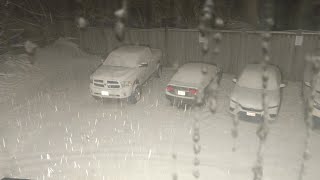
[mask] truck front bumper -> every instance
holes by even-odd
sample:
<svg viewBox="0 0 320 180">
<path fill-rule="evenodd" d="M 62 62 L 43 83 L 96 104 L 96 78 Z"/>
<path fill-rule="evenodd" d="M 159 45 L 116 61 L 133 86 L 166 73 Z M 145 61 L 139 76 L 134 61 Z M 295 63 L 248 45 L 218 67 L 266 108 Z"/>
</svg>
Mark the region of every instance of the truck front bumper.
<svg viewBox="0 0 320 180">
<path fill-rule="evenodd" d="M 92 84 L 90 84 L 90 92 L 92 96 L 103 98 L 109 98 L 118 99 L 129 98 L 127 97 L 131 96 L 132 91 L 132 87 L 115 88 L 110 89 L 110 88 L 101 87 L 97 87 Z"/>
</svg>

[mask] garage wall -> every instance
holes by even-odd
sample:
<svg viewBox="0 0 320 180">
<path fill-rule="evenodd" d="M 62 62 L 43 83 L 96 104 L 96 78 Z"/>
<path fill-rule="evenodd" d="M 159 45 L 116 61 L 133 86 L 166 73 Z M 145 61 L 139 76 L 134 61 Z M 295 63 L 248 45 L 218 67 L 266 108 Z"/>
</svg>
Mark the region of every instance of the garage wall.
<svg viewBox="0 0 320 180">
<path fill-rule="evenodd" d="M 260 62 L 262 57 L 261 42 L 261 32 L 253 31 L 220 31 L 223 35 L 223 39 L 220 45 L 221 51 L 216 58 L 213 52 L 215 45 L 212 35 L 210 38 L 209 43 L 210 50 L 207 57 L 203 58 L 201 52 L 201 44 L 199 41 L 199 34 L 198 30 L 174 29 L 128 29 L 126 33 L 126 40 L 122 43 L 117 40 L 112 29 L 92 28 L 88 28 L 80 31 L 80 47 L 90 53 L 105 55 L 113 49 L 123 44 L 140 44 L 149 45 L 152 47 L 162 49 L 165 54 L 162 64 L 169 66 L 176 64 L 181 65 L 190 61 L 207 61 L 214 62 L 222 67 L 224 71 L 229 73 L 238 74 L 247 63 Z M 320 34 L 313 33 L 289 32 L 272 32 L 271 49 L 271 62 L 280 68 L 285 79 L 292 80 L 302 80 L 303 69 L 306 54 L 310 53 L 317 45 L 317 38 Z M 300 38 L 295 38 L 302 36 L 302 42 Z"/>
</svg>

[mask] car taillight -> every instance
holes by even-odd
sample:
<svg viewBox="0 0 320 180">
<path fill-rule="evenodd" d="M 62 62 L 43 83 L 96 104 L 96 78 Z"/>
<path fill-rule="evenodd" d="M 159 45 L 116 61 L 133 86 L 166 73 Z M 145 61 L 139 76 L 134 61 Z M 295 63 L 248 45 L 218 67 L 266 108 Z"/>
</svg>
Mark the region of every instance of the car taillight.
<svg viewBox="0 0 320 180">
<path fill-rule="evenodd" d="M 199 92 L 198 91 L 197 89 L 192 89 L 190 88 L 189 90 L 190 94 L 195 95 Z"/>
<path fill-rule="evenodd" d="M 168 85 L 166 88 L 167 91 L 170 92 L 174 91 L 174 88 L 172 86 Z"/>
</svg>

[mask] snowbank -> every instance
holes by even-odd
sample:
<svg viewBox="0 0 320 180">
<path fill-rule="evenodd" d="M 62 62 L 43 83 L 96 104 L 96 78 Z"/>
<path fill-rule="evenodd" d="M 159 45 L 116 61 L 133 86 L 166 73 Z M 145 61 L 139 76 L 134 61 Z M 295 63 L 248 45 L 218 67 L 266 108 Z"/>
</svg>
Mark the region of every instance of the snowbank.
<svg viewBox="0 0 320 180">
<path fill-rule="evenodd" d="M 39 71 L 37 67 L 30 64 L 29 58 L 31 58 L 26 54 L 13 55 L 7 54 L 0 57 L 1 61 L 0 62 L 0 103 L 1 103 L 9 99 L 14 96 L 14 89 L 27 79 L 32 72 L 34 72 Z"/>
<path fill-rule="evenodd" d="M 72 42 L 66 38 L 59 38 L 52 44 L 52 48 L 53 47 L 59 50 L 60 53 L 64 55 L 79 56 L 87 56 L 87 54 L 80 49 L 78 45 Z"/>
<path fill-rule="evenodd" d="M 41 82 L 47 77 L 52 77 L 64 75 L 70 79 L 74 67 L 78 65 L 84 68 L 80 73 L 84 71 L 90 71 L 93 67 L 88 67 L 88 61 L 92 60 L 92 64 L 99 62 L 91 59 L 98 59 L 85 53 L 74 43 L 65 38 L 59 38 L 52 44 L 44 48 L 37 49 L 37 50 L 32 60 L 35 64 L 30 64 L 31 57 L 27 54 L 12 55 L 8 54 L 0 56 L 0 105 L 9 100 L 17 102 L 19 98 L 23 100 L 27 97 L 33 96 L 35 91 L 42 90 L 46 83 L 46 89 L 57 84 L 53 82 L 62 83 L 61 79 L 55 80 L 46 80 L 47 82 Z M 31 88 L 34 90 L 26 92 L 25 89 L 29 89 Z M 18 88 L 20 92 L 16 92 Z M 98 65 L 94 65 L 95 68 Z"/>
</svg>

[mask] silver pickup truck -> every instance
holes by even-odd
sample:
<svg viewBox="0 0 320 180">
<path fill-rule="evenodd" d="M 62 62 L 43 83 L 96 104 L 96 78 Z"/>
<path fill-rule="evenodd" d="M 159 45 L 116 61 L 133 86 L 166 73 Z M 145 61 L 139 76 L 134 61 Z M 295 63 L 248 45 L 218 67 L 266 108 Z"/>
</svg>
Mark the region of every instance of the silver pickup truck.
<svg viewBox="0 0 320 180">
<path fill-rule="evenodd" d="M 150 76 L 154 74 L 159 78 L 161 74 L 161 68 L 160 61 L 162 57 L 162 53 L 160 49 L 155 49 L 145 46 L 139 46 L 127 45 L 116 49 L 110 53 L 106 59 L 103 63 L 90 77 L 90 92 L 92 96 L 102 98 L 128 98 L 130 103 L 134 104 L 140 100 L 141 96 L 141 86 Z"/>
</svg>

